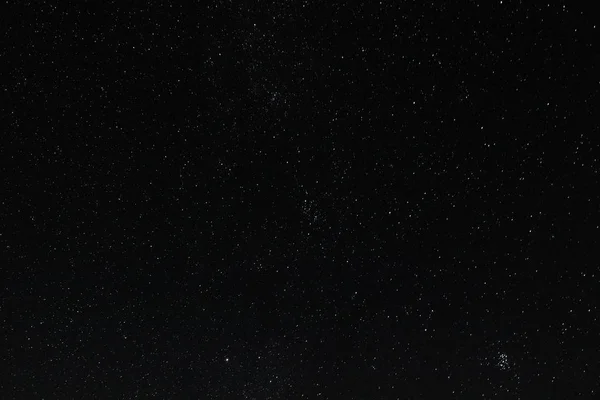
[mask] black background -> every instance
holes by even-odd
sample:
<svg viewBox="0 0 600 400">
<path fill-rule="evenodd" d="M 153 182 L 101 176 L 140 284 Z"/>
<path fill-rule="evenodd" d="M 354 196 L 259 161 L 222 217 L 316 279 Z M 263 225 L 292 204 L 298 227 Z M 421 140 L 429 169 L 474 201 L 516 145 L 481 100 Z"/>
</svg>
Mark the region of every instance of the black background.
<svg viewBox="0 0 600 400">
<path fill-rule="evenodd" d="M 49 2 L 7 2 L 0 7 L 1 51 L 0 242 L 2 259 L 0 397 L 8 399 L 46 398 L 283 399 L 594 398 L 598 392 L 598 183 L 598 54 L 595 14 L 561 3 L 539 6 L 516 1 L 331 3 L 318 1 L 145 3 L 88 1 L 53 5 Z"/>
</svg>

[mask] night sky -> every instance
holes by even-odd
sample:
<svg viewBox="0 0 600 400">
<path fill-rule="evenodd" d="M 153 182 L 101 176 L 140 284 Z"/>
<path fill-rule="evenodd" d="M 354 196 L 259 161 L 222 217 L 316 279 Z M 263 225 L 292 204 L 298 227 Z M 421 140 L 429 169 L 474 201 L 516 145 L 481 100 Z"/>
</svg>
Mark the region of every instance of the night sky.
<svg viewBox="0 0 600 400">
<path fill-rule="evenodd" d="M 600 242 L 600 79 L 597 14 L 563 1 L 542 5 L 516 1 L 465 2 L 375 1 L 363 3 L 308 0 L 254 1 L 181 2 L 3 2 L 0 11 L 0 399 L 307 399 L 340 400 L 452 399 L 593 399 L 600 394 Z"/>
</svg>

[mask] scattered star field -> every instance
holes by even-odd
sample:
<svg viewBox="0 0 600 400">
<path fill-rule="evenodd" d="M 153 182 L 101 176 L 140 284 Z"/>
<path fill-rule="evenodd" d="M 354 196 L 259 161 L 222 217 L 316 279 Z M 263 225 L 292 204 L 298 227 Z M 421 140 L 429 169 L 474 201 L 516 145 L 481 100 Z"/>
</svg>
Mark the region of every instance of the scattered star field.
<svg viewBox="0 0 600 400">
<path fill-rule="evenodd" d="M 519 1 L 416 2 L 412 1 L 328 2 L 317 0 L 249 1 L 191 2 L 6 2 L 0 6 L 1 60 L 0 219 L 0 399 L 18 399 L 393 400 L 404 399 L 595 399 L 600 391 L 599 249 L 600 91 L 597 14 L 566 2 L 531 4 Z"/>
</svg>

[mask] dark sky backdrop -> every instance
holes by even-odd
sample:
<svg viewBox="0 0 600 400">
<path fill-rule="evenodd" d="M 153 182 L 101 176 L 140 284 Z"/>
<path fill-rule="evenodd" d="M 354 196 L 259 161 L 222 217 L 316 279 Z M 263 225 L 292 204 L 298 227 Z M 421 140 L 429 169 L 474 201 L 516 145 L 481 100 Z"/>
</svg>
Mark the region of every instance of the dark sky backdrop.
<svg viewBox="0 0 600 400">
<path fill-rule="evenodd" d="M 457 2 L 374 1 L 366 2 L 284 1 L 152 2 L 4 2 L 0 7 L 0 128 L 0 272 L 0 398 L 5 399 L 468 399 L 593 399 L 600 392 L 598 295 L 599 289 L 599 61 L 597 15 L 562 1 L 541 6 L 519 1 Z"/>
</svg>

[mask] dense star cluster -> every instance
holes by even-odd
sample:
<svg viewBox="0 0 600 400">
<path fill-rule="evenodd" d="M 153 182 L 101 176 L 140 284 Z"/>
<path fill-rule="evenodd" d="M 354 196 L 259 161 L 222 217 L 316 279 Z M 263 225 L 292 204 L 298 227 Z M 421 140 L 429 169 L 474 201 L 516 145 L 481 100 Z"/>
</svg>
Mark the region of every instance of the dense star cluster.
<svg viewBox="0 0 600 400">
<path fill-rule="evenodd" d="M 600 392 L 599 248 L 600 92 L 597 14 L 563 2 L 540 5 L 520 1 L 416 2 L 412 1 L 330 2 L 315 0 L 248 1 L 177 2 L 5 2 L 0 8 L 1 60 L 0 231 L 0 399 L 383 399 L 594 399 Z"/>
</svg>

